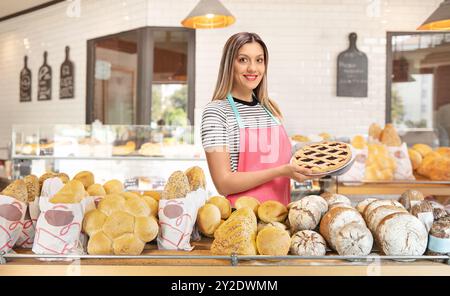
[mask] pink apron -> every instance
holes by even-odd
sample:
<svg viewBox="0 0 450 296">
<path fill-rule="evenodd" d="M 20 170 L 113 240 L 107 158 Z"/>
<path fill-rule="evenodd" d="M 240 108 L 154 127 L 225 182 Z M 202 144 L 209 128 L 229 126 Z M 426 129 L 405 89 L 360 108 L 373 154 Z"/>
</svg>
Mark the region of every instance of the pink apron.
<svg viewBox="0 0 450 296">
<path fill-rule="evenodd" d="M 257 171 L 277 167 L 289 163 L 291 158 L 291 143 L 284 128 L 278 119 L 272 115 L 270 111 L 263 107 L 266 111 L 277 124 L 276 126 L 260 128 L 245 128 L 232 96 L 228 94 L 227 98 L 232 108 L 239 126 L 240 132 L 240 137 L 239 158 L 237 172 L 244 172 Z M 237 198 L 244 196 L 250 196 L 255 198 L 262 202 L 269 200 L 275 200 L 287 205 L 290 201 L 290 178 L 286 177 L 278 177 L 270 181 L 261 185 L 246 191 L 227 196 L 233 206 Z"/>
</svg>

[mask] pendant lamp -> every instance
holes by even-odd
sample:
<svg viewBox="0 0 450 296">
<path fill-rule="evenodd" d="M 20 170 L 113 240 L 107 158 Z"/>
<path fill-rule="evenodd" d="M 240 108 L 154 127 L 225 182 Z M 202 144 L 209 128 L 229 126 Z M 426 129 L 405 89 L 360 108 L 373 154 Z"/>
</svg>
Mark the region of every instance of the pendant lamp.
<svg viewBox="0 0 450 296">
<path fill-rule="evenodd" d="M 206 29 L 221 28 L 229 26 L 235 22 L 235 18 L 222 3 L 218 0 L 200 0 L 199 2 L 189 14 L 181 23 L 185 27 L 196 29 Z"/>
<path fill-rule="evenodd" d="M 416 29 L 418 30 L 450 30 L 450 0 L 444 0 L 440 5 L 428 18 L 421 26 Z"/>
</svg>

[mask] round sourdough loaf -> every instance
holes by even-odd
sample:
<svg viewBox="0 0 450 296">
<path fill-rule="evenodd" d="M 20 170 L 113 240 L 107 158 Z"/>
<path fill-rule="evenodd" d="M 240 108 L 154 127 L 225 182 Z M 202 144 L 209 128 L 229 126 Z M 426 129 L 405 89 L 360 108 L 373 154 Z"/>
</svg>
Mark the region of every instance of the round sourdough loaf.
<svg viewBox="0 0 450 296">
<path fill-rule="evenodd" d="M 320 231 L 321 235 L 325 238 L 329 245 L 332 249 L 336 250 L 336 238 L 339 230 L 345 225 L 354 222 L 365 226 L 365 222 L 359 212 L 352 208 L 336 207 L 330 210 L 325 214 L 320 223 Z"/>
<path fill-rule="evenodd" d="M 301 199 L 293 203 L 290 208 L 288 216 L 290 225 L 293 232 L 301 230 L 311 230 L 316 228 L 320 221 L 321 215 L 321 211 L 317 203 L 310 200 L 305 200 Z"/>
<path fill-rule="evenodd" d="M 326 243 L 323 237 L 318 233 L 314 231 L 308 230 L 297 231 L 292 237 L 291 240 L 290 252 L 294 255 L 305 256 L 324 256 L 326 253 Z"/>
<path fill-rule="evenodd" d="M 256 244 L 258 253 L 262 255 L 283 256 L 288 254 L 291 243 L 291 239 L 289 233 L 286 231 L 274 226 L 267 226 L 257 234 L 256 240 Z"/>
<path fill-rule="evenodd" d="M 375 198 L 367 198 L 357 204 L 356 208 L 361 215 L 365 212 L 364 211 L 368 204 L 370 204 L 372 202 L 378 200 Z"/>
<path fill-rule="evenodd" d="M 394 200 L 388 199 L 384 199 L 382 200 L 376 200 L 374 201 L 369 203 L 366 207 L 362 215 L 365 218 L 369 216 L 371 211 L 372 211 L 378 207 L 387 205 L 391 205 L 396 206 L 400 208 L 404 208 L 399 202 Z"/>
<path fill-rule="evenodd" d="M 338 232 L 336 239 L 336 250 L 339 255 L 348 256 L 366 256 L 371 252 L 373 244 L 373 237 L 369 229 L 364 225 L 357 223 L 349 223 L 342 227 Z"/>
<path fill-rule="evenodd" d="M 384 254 L 395 256 L 420 256 L 425 252 L 427 245 L 427 238 L 428 234 L 422 222 L 414 216 L 408 213 L 403 212 L 399 213 L 394 213 L 387 216 L 380 222 L 376 230 L 376 238 Z"/>
<path fill-rule="evenodd" d="M 380 206 L 376 208 L 372 211 L 370 213 L 365 219 L 368 227 L 373 233 L 375 232 L 379 223 L 387 216 L 394 213 L 404 212 L 406 213 L 407 212 L 404 208 L 400 208 L 396 206 L 390 205 L 386 205 L 384 206 Z"/>
</svg>

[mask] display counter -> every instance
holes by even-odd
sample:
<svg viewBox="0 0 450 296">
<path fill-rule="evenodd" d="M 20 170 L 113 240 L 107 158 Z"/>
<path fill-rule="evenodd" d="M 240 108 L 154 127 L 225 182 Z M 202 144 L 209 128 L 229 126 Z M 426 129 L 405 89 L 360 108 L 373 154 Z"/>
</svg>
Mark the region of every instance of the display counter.
<svg viewBox="0 0 450 296">
<path fill-rule="evenodd" d="M 35 258 L 27 258 L 21 255 L 34 256 L 30 250 L 16 250 L 16 254 L 8 255 L 4 264 L 0 264 L 0 276 L 10 275 L 127 275 L 192 276 L 221 276 L 225 275 L 234 276 L 247 275 L 258 276 L 311 275 L 335 275 L 357 275 L 361 276 L 372 275 L 450 275 L 449 257 L 443 256 L 436 257 L 424 256 L 417 260 L 408 262 L 401 262 L 389 259 L 385 256 L 368 256 L 363 259 L 357 260 L 339 259 L 344 257 L 330 253 L 322 259 L 294 256 L 287 256 L 282 259 L 271 259 L 278 257 L 258 256 L 212 256 L 209 250 L 211 240 L 205 239 L 199 242 L 193 242 L 194 250 L 190 252 L 157 250 L 156 244 L 148 244 L 142 255 L 137 257 L 113 256 L 103 256 L 99 259 L 94 256 L 84 256 L 80 259 L 73 259 L 69 261 L 42 261 Z M 441 258 L 441 262 L 436 262 L 430 258 Z"/>
</svg>

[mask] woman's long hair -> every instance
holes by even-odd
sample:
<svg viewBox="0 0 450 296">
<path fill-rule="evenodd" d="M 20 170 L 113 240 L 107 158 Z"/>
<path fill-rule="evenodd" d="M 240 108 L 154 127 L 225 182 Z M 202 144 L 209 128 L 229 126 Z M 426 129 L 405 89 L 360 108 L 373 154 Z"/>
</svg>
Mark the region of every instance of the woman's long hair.
<svg viewBox="0 0 450 296">
<path fill-rule="evenodd" d="M 221 100 L 226 99 L 227 94 L 231 92 L 233 84 L 234 61 L 240 48 L 245 44 L 255 42 L 259 43 L 263 49 L 264 53 L 265 72 L 261 81 L 258 86 L 253 90 L 261 105 L 262 105 L 268 109 L 273 115 L 279 118 L 282 118 L 281 111 L 275 102 L 269 98 L 268 94 L 267 85 L 268 50 L 265 44 L 256 33 L 242 32 L 232 35 L 227 41 L 224 47 L 219 70 L 218 77 L 212 100 Z"/>
</svg>

